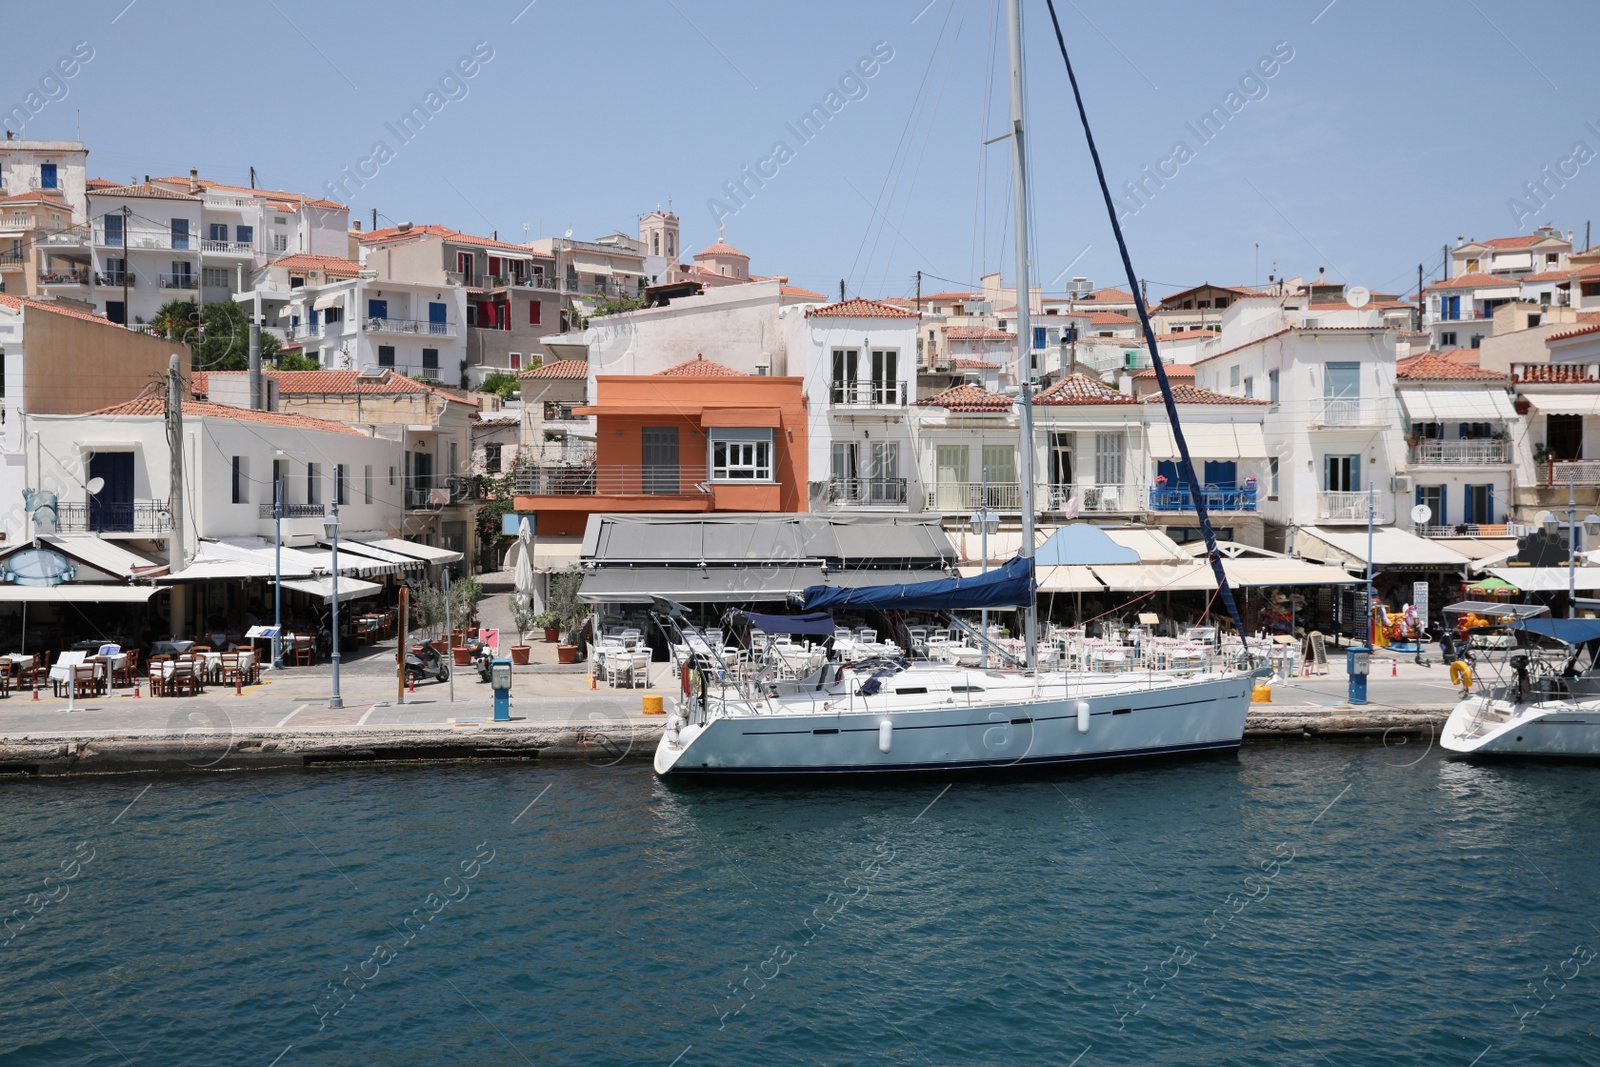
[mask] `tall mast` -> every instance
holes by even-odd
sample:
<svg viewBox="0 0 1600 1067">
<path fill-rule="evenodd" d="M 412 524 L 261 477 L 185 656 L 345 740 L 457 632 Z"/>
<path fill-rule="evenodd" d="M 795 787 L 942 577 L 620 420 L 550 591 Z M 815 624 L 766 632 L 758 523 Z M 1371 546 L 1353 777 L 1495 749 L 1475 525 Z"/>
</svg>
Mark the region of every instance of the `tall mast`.
<svg viewBox="0 0 1600 1067">
<path fill-rule="evenodd" d="M 1024 92 L 1021 0 L 1010 0 L 1007 11 L 1010 82 L 1010 115 L 1014 155 L 1013 174 L 1015 212 L 1017 365 L 1019 381 L 1019 434 L 1020 438 L 1018 470 L 1021 484 L 1022 532 L 1020 555 L 1031 558 L 1034 554 L 1035 528 L 1034 444 L 1031 402 L 1032 378 L 1030 312 L 1031 306 L 1027 181 L 1024 133 Z M 1036 667 L 1037 641 L 1036 600 L 1031 597 L 1025 611 L 1025 644 L 1028 669 Z"/>
</svg>

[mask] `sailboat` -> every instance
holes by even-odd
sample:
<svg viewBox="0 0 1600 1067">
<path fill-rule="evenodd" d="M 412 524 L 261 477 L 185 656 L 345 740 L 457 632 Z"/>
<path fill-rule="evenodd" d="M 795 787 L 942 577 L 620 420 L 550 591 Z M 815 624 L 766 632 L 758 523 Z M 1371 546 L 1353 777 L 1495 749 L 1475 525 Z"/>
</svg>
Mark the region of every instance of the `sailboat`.
<svg viewBox="0 0 1600 1067">
<path fill-rule="evenodd" d="M 1015 218 L 1021 506 L 1023 525 L 1020 556 L 988 575 L 862 589 L 808 588 L 803 607 L 810 617 L 762 617 L 762 628 L 803 627 L 797 634 L 831 632 L 831 620 L 821 613 L 832 606 L 885 611 L 943 611 L 1015 606 L 1023 613 L 1025 661 L 1020 671 L 886 660 L 821 664 L 805 677 L 755 686 L 731 685 L 679 606 L 658 601 L 655 616 L 675 646 L 688 649 L 696 682 L 690 698 L 671 717 L 654 756 L 659 776 L 712 776 L 980 771 L 1103 762 L 1231 749 L 1240 746 L 1255 679 L 1269 672 L 1243 664 L 1193 673 L 1150 671 L 1111 674 L 1038 670 L 1034 549 L 1035 504 L 1027 189 L 1021 0 L 1010 0 L 1007 11 Z M 1144 301 L 1140 293 L 1057 21 L 1055 28 L 1156 371 L 1221 598 L 1241 635 L 1245 632 L 1229 589 Z"/>
</svg>

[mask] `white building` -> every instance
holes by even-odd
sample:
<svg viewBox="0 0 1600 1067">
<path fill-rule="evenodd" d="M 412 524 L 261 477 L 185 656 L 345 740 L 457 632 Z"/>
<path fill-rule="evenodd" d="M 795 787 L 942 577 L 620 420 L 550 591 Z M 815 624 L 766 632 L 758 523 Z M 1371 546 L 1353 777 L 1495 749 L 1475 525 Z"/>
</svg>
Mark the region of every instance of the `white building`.
<svg viewBox="0 0 1600 1067">
<path fill-rule="evenodd" d="M 1465 525 L 1473 535 L 1483 527 L 1504 525 L 1513 504 L 1514 471 L 1518 452 L 1531 456 L 1524 421 L 1514 409 L 1506 374 L 1483 369 L 1452 355 L 1427 352 L 1398 361 L 1395 380 L 1406 441 L 1406 471 L 1414 485 L 1411 505 L 1426 505 L 1431 513 L 1425 525 L 1429 534 L 1449 535 Z M 1407 523 L 1408 501 L 1397 493 L 1397 522 Z"/>
<path fill-rule="evenodd" d="M 87 151 L 81 142 L 27 140 L 8 138 L 0 142 L 0 197 L 12 197 L 31 192 L 42 192 L 60 199 L 71 208 L 73 221 L 80 224 L 86 219 L 86 163 Z"/>
</svg>

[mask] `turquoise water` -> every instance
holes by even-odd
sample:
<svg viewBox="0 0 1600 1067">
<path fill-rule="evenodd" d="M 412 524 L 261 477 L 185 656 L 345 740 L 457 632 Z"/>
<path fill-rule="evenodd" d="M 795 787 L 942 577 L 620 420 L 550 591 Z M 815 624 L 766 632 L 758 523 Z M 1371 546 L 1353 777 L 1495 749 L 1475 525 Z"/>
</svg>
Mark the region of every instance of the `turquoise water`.
<svg viewBox="0 0 1600 1067">
<path fill-rule="evenodd" d="M 1 940 L 0 1064 L 21 1064 L 987 1064 L 1600 1064 L 1600 834 L 1593 767 L 1451 763 L 1415 745 L 1251 747 L 1235 758 L 1015 782 L 664 786 L 644 767 L 458 766 L 0 783 L 0 890 L 14 916 Z"/>
</svg>

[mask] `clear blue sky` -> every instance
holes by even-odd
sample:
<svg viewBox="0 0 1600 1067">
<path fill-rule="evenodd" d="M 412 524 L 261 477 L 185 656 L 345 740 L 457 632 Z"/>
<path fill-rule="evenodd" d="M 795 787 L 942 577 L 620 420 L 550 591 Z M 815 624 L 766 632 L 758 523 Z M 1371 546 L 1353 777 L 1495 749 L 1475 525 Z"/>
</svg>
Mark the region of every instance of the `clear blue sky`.
<svg viewBox="0 0 1600 1067">
<path fill-rule="evenodd" d="M 119 180 L 200 168 L 202 176 L 244 185 L 253 164 L 263 187 L 321 191 L 347 167 L 370 176 L 338 193 L 357 217 L 438 222 L 503 238 L 634 231 L 636 215 L 671 200 L 691 252 L 715 239 L 712 198 L 738 208 L 722 189 L 748 166 L 777 172 L 726 220 L 726 239 L 752 256 L 753 269 L 830 292 L 908 295 L 916 269 L 966 284 L 990 268 L 1011 276 L 1008 143 L 980 146 L 1005 129 L 1004 21 L 993 0 L 710 4 L 695 0 L 340 3 L 268 0 L 245 4 L 115 0 L 104 4 L 30 4 L 11 10 L 0 101 L 9 111 L 81 40 L 95 53 L 26 126 L 27 137 L 84 137 L 93 174 Z M 1600 18 L 1592 1 L 1552 0 L 1537 9 L 1501 0 L 1110 4 L 1057 0 L 1113 186 L 1138 177 L 1144 165 L 1175 173 L 1126 224 L 1137 269 L 1157 294 L 1203 280 L 1243 283 L 1317 271 L 1380 291 L 1412 288 L 1419 261 L 1436 277 L 1443 243 L 1529 231 L 1546 220 L 1578 234 L 1598 207 L 1600 159 L 1565 166 L 1572 178 L 1519 221 L 1507 202 L 1583 143 L 1600 154 L 1600 68 L 1588 55 Z M 1027 0 L 1037 278 L 1057 290 L 1073 275 L 1124 284 L 1042 1 Z M 846 82 L 825 125 L 805 143 L 790 128 L 883 41 L 893 54 L 866 78 Z M 406 143 L 388 127 L 433 90 L 435 110 Z M 1205 144 L 1189 127 L 1233 90 L 1235 110 Z M 1294 53 L 1262 80 L 1241 82 L 1281 41 Z M 481 40 L 494 54 L 459 82 L 448 76 Z M 1168 163 L 1181 139 L 1194 157 Z M 929 277 L 925 292 L 960 287 Z M 380 140 L 393 158 L 373 160 Z"/>
</svg>

